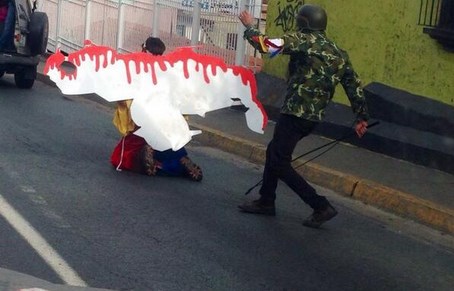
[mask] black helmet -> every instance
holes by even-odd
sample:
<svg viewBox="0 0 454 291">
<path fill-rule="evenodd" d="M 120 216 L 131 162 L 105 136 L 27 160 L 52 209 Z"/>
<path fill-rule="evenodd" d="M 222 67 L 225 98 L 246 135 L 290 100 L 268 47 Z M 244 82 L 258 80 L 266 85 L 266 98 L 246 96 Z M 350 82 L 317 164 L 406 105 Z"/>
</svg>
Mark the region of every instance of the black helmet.
<svg viewBox="0 0 454 291">
<path fill-rule="evenodd" d="M 324 9 L 317 5 L 309 4 L 305 4 L 300 9 L 296 18 L 297 22 L 297 25 L 300 30 L 304 30 L 321 31 L 326 30 L 327 22 L 327 15 Z"/>
</svg>

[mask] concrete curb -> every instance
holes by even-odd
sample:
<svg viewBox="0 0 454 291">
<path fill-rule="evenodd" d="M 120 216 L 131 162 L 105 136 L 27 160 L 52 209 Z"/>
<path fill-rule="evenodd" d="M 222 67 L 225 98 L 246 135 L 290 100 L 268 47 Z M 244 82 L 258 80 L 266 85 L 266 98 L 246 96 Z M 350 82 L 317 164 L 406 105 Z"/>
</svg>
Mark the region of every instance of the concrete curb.
<svg viewBox="0 0 454 291">
<path fill-rule="evenodd" d="M 312 163 L 308 163 L 304 165 L 300 162 L 296 161 L 294 165 L 300 173 L 312 183 L 335 191 L 341 195 L 355 199 L 393 213 L 413 220 L 449 234 L 454 234 L 454 211 L 440 206 L 433 203 L 406 193 L 381 185 L 374 182 L 343 173 Z M 190 125 L 195 128 L 202 130 L 203 134 L 194 136 L 194 141 L 226 151 L 246 158 L 252 162 L 263 165 L 265 162 L 265 157 L 266 147 L 260 144 L 254 143 L 247 140 L 229 135 L 217 130 L 189 121 Z"/>
</svg>

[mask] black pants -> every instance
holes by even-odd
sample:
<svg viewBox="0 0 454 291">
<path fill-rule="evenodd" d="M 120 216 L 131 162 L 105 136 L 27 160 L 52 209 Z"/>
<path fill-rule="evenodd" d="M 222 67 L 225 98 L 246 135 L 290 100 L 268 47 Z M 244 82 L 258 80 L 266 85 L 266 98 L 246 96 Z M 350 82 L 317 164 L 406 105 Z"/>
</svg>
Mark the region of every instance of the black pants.
<svg viewBox="0 0 454 291">
<path fill-rule="evenodd" d="M 326 198 L 317 194 L 315 189 L 310 185 L 306 181 L 303 177 L 298 174 L 291 164 L 292 156 L 294 150 L 298 142 L 304 137 L 311 133 L 318 123 L 291 115 L 281 114 L 275 128 L 273 138 L 267 146 L 265 167 L 263 175 L 263 183 L 260 191 L 261 199 L 265 202 L 273 202 L 276 198 L 276 190 L 279 179 L 286 183 L 292 190 L 298 194 L 303 201 L 316 210 L 326 208 L 328 202 Z"/>
</svg>

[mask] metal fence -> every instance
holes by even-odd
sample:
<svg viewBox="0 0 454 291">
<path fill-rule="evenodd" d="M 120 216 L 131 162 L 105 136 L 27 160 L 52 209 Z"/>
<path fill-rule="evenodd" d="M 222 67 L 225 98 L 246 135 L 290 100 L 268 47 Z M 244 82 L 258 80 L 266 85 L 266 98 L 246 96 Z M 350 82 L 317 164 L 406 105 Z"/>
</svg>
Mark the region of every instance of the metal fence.
<svg viewBox="0 0 454 291">
<path fill-rule="evenodd" d="M 147 37 L 151 35 L 161 38 L 169 51 L 182 46 L 193 46 L 197 52 L 222 57 L 227 64 L 245 65 L 258 72 L 261 67 L 261 57 L 250 46 L 246 45 L 242 37 L 243 27 L 238 19 L 239 12 L 243 9 L 247 9 L 253 13 L 260 28 L 264 30 L 264 21 L 261 20 L 262 0 L 126 0 L 122 1 L 106 0 L 40 0 L 38 10 L 46 12 L 49 18 L 49 38 L 48 47 L 49 51 L 55 51 L 57 47 L 68 53 L 79 49 L 83 46 L 84 40 L 88 39 L 96 44 L 109 46 L 120 52 L 131 52 L 140 50 L 140 46 Z"/>
</svg>

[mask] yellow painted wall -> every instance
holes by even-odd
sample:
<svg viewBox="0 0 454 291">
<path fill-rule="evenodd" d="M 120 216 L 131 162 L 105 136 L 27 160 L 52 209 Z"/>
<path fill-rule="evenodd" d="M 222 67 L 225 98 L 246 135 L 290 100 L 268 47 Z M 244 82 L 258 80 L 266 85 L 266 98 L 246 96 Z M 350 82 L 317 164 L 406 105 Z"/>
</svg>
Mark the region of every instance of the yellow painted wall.
<svg viewBox="0 0 454 291">
<path fill-rule="evenodd" d="M 294 30 L 294 16 L 303 3 L 319 4 L 327 10 L 328 16 L 328 24 L 327 35 L 348 52 L 355 68 L 365 85 L 371 82 L 378 82 L 419 95 L 435 99 L 447 104 L 454 106 L 454 53 L 445 51 L 438 42 L 423 32 L 423 27 L 418 24 L 419 10 L 420 1 L 412 0 L 319 0 L 315 1 L 281 0 L 279 1 L 268 1 L 266 34 L 270 36 L 279 36 L 287 30 Z M 264 72 L 277 77 L 285 78 L 288 59 L 284 56 L 278 56 L 273 59 L 269 59 L 265 57 Z M 348 102 L 340 85 L 336 91 L 335 101 L 342 103 Z"/>
</svg>

